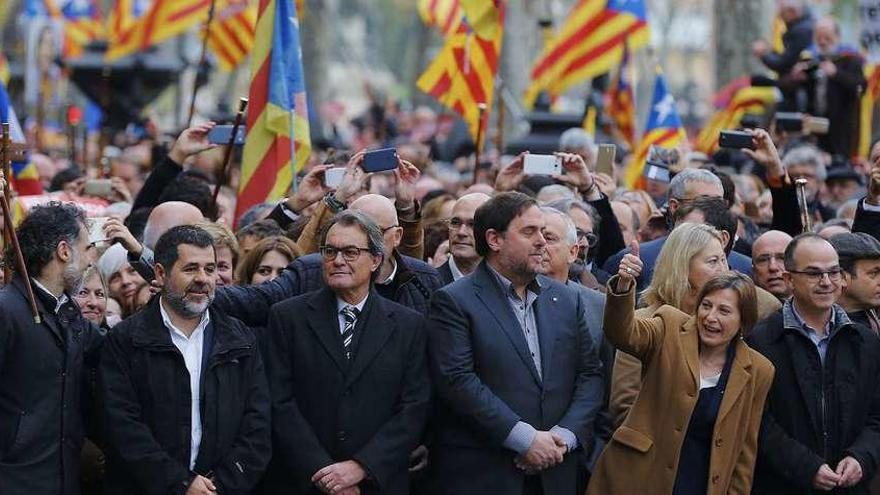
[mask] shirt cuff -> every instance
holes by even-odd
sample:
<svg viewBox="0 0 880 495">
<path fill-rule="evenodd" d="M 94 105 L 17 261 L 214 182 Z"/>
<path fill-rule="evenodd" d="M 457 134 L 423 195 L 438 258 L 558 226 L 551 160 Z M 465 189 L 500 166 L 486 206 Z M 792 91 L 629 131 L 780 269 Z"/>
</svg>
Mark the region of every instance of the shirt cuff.
<svg viewBox="0 0 880 495">
<path fill-rule="evenodd" d="M 503 446 L 516 452 L 521 455 L 525 455 L 533 441 L 537 433 L 537 430 L 529 424 L 522 421 L 519 421 L 514 425 L 504 442 Z"/>
<path fill-rule="evenodd" d="M 295 212 L 289 207 L 286 204 L 286 199 L 279 203 L 279 205 L 282 213 L 293 221 L 297 220 L 300 215 Z"/>
<path fill-rule="evenodd" d="M 572 451 L 578 446 L 578 442 L 577 438 L 571 431 L 566 428 L 561 427 L 557 425 L 551 428 L 550 433 L 555 434 L 561 437 L 566 444 L 568 452 Z"/>
<path fill-rule="evenodd" d="M 876 205 L 869 204 L 865 199 L 862 199 L 862 206 L 865 211 L 875 212 L 880 213 L 880 206 Z"/>
</svg>

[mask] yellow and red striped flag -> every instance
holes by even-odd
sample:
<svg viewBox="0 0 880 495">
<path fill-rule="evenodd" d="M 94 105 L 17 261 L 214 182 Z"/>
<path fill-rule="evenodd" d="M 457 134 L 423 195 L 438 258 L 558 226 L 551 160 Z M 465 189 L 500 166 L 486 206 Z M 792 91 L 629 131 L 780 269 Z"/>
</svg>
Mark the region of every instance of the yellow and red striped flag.
<svg viewBox="0 0 880 495">
<path fill-rule="evenodd" d="M 256 3 L 245 0 L 229 0 L 217 13 L 209 28 L 208 37 L 208 46 L 216 56 L 221 70 L 231 71 L 240 64 L 250 52 L 253 47 L 257 14 L 257 8 Z"/>
<path fill-rule="evenodd" d="M 672 94 L 667 89 L 665 79 L 658 69 L 650 113 L 645 130 L 637 149 L 633 160 L 625 171 L 624 182 L 627 188 L 635 188 L 643 183 L 642 176 L 651 146 L 671 148 L 676 146 L 683 141 L 686 137 Z"/>
<path fill-rule="evenodd" d="M 8 61 L 6 57 L 0 52 L 0 84 L 7 85 L 11 76 Z"/>
<path fill-rule="evenodd" d="M 636 143 L 635 132 L 635 122 L 636 114 L 634 94 L 630 81 L 629 50 L 625 48 L 624 55 L 605 96 L 608 115 L 614 123 L 617 132 L 622 140 L 627 143 L 631 150 L 635 149 Z"/>
<path fill-rule="evenodd" d="M 106 33 L 108 42 L 112 45 L 119 44 L 121 39 L 125 33 L 129 31 L 135 23 L 149 8 L 149 0 L 116 0 L 108 15 L 106 27 Z"/>
<path fill-rule="evenodd" d="M 105 36 L 104 23 L 99 0 L 68 1 L 59 6 L 58 0 L 43 0 L 40 5 L 29 6 L 27 10 L 34 14 L 47 16 L 61 22 L 63 33 L 62 55 L 66 58 L 77 57 L 81 55 L 86 45 L 93 41 Z"/>
<path fill-rule="evenodd" d="M 254 45 L 251 62 L 252 75 L 249 96 L 246 143 L 244 147 L 241 177 L 236 208 L 236 218 L 255 204 L 280 198 L 288 191 L 297 172 L 303 168 L 311 152 L 306 92 L 299 37 L 299 25 L 295 4 L 289 0 L 260 0 L 259 4 Z"/>
<path fill-rule="evenodd" d="M 752 113 L 765 113 L 769 107 L 781 100 L 781 93 L 777 88 L 766 86 L 752 86 L 748 75 L 732 82 L 720 90 L 716 97 L 714 106 L 717 110 L 704 126 L 696 138 L 694 148 L 709 155 L 715 153 L 718 149 L 719 131 L 726 129 L 734 129 L 738 127 L 744 115 Z"/>
<path fill-rule="evenodd" d="M 780 53 L 784 51 L 783 35 L 787 32 L 787 26 L 783 20 L 778 14 L 773 19 L 771 29 L 771 40 L 770 44 L 773 52 Z"/>
<path fill-rule="evenodd" d="M 622 60 L 625 45 L 634 50 L 646 45 L 650 37 L 644 0 L 578 0 L 560 31 L 545 49 L 533 67 L 531 75 L 531 83 L 524 97 L 526 106 L 530 108 L 541 91 L 548 91 L 552 97 L 557 97 L 571 87 L 585 80 L 607 72 Z"/>
<path fill-rule="evenodd" d="M 468 125 L 472 138 L 476 141 L 479 128 L 481 124 L 478 106 L 481 102 L 491 109 L 494 94 L 495 78 L 498 69 L 503 33 L 503 5 L 501 0 L 494 0 L 497 27 L 487 28 L 484 23 L 483 32 L 495 33 L 492 39 L 484 38 L 471 29 L 466 16 L 456 33 L 448 37 L 440 53 L 417 81 L 417 88 L 432 96 L 445 106 L 461 116 Z M 487 111 L 483 116 L 484 124 L 488 116 Z M 462 5 L 468 13 L 466 4 Z"/>
<path fill-rule="evenodd" d="M 107 60 L 112 60 L 126 56 L 148 48 L 180 34 L 194 26 L 206 22 L 212 0 L 155 0 L 146 13 L 132 23 L 130 27 L 116 38 L 111 39 L 105 56 Z"/>
<path fill-rule="evenodd" d="M 858 152 L 858 156 L 864 158 L 868 157 L 873 138 L 873 119 L 875 106 L 880 96 L 880 65 L 866 63 L 864 67 L 864 73 L 867 84 L 861 97 L 860 106 L 860 118 Z"/>
<path fill-rule="evenodd" d="M 463 10 L 458 0 L 419 0 L 417 5 L 419 14 L 423 22 L 427 26 L 436 28 L 445 36 L 449 36 L 456 33 L 463 19 Z"/>
</svg>

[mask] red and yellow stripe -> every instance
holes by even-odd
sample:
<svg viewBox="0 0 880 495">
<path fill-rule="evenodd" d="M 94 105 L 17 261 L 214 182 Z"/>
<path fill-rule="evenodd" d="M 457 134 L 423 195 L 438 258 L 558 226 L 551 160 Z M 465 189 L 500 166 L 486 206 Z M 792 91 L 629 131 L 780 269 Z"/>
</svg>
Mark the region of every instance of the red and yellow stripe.
<svg viewBox="0 0 880 495">
<path fill-rule="evenodd" d="M 248 5 L 248 1 L 231 1 L 218 13 L 217 17 L 210 26 L 208 36 L 208 46 L 216 56 L 221 69 L 229 71 L 238 66 L 250 52 L 253 47 L 257 14 L 257 8 L 255 4 Z"/>
<path fill-rule="evenodd" d="M 206 21 L 212 0 L 155 0 L 148 11 L 140 18 L 134 21 L 128 29 L 118 35 L 115 39 L 111 39 L 106 56 L 107 60 L 112 60 L 133 54 L 178 35 L 198 24 Z"/>
<path fill-rule="evenodd" d="M 686 135 L 683 129 L 659 128 L 648 132 L 642 139 L 636 151 L 632 162 L 626 169 L 624 175 L 624 183 L 627 188 L 637 188 L 642 184 L 643 180 L 642 178 L 651 146 L 656 146 L 666 148 L 673 148 L 682 142 L 686 139 Z"/>
<path fill-rule="evenodd" d="M 445 36 L 449 36 L 455 34 L 458 30 L 463 20 L 463 11 L 459 0 L 419 0 L 417 6 L 419 14 L 423 22 L 427 26 L 436 28 Z"/>
</svg>

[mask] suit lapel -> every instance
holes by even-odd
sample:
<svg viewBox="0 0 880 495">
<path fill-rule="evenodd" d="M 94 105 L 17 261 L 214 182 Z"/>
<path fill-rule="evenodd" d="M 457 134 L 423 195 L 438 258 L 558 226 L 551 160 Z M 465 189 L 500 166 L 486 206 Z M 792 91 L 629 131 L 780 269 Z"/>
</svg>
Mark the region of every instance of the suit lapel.
<svg viewBox="0 0 880 495">
<path fill-rule="evenodd" d="M 691 376 L 691 382 L 695 390 L 699 391 L 700 368 L 699 363 L 698 337 L 694 318 L 690 318 L 682 327 L 680 335 L 680 341 L 682 348 Z"/>
<path fill-rule="evenodd" d="M 520 325 L 514 314 L 506 295 L 502 291 L 500 286 L 484 260 L 478 267 L 474 274 L 475 295 L 486 307 L 488 312 L 494 319 L 503 332 L 511 342 L 517 353 L 532 374 L 536 382 L 540 385 L 541 380 L 530 354 L 526 340 Z"/>
<path fill-rule="evenodd" d="M 366 369 L 381 351 L 391 336 L 398 329 L 393 317 L 393 312 L 388 312 L 375 290 L 371 290 L 364 312 L 365 320 L 357 325 L 357 331 L 362 332 L 358 339 L 357 348 L 349 372 L 346 377 L 346 385 L 353 383 Z"/>
<path fill-rule="evenodd" d="M 55 315 L 50 311 L 46 307 L 41 296 L 40 290 L 37 286 L 32 286 L 38 311 L 42 325 L 46 327 L 62 347 L 67 345 L 55 320 Z M 25 301 L 28 301 L 27 291 L 24 285 L 26 282 L 17 276 L 13 280 L 13 284 Z M 30 313 L 30 308 L 27 309 Z"/>
<path fill-rule="evenodd" d="M 339 326 L 335 294 L 325 287 L 313 295 L 308 304 L 309 310 L 307 317 L 308 325 L 339 369 L 345 374 L 348 369 L 348 363 L 345 357 Z"/>
<path fill-rule="evenodd" d="M 818 400 L 815 383 L 812 379 L 808 379 L 808 372 L 812 367 L 807 358 L 808 353 L 796 348 L 800 345 L 798 339 L 807 339 L 783 328 L 784 335 L 783 336 L 786 348 L 791 356 L 794 374 L 803 398 L 806 404 L 811 405 L 816 404 Z M 807 407 L 814 430 L 815 434 L 820 434 L 822 427 L 818 407 Z"/>
<path fill-rule="evenodd" d="M 554 325 L 552 319 L 554 312 L 559 310 L 557 309 L 559 299 L 554 290 L 545 283 L 545 289 L 541 293 L 534 305 L 540 346 L 542 372 L 541 376 L 546 379 L 551 368 L 552 356 L 557 336 L 557 329 L 558 325 Z"/>
<path fill-rule="evenodd" d="M 727 383 L 720 406 L 717 423 L 720 423 L 738 401 L 740 396 L 744 391 L 752 377 L 751 373 L 752 363 L 748 348 L 741 340 L 738 340 L 735 357 L 731 367 Z"/>
</svg>

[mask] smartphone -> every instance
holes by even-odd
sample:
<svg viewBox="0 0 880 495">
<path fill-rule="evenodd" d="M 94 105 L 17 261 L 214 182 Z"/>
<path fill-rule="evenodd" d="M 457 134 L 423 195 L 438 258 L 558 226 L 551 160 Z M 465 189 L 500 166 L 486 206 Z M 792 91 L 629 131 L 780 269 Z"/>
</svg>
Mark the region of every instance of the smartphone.
<svg viewBox="0 0 880 495">
<path fill-rule="evenodd" d="M 102 198 L 109 198 L 112 196 L 113 192 L 112 184 L 110 179 L 93 179 L 85 182 L 83 194 L 87 196 L 92 196 Z"/>
<path fill-rule="evenodd" d="M 830 123 L 829 119 L 821 117 L 808 117 L 804 125 L 806 130 L 811 134 L 818 135 L 823 135 L 828 133 L 830 127 Z"/>
<path fill-rule="evenodd" d="M 722 148 L 741 149 L 745 148 L 750 149 L 755 149 L 755 147 L 752 134 L 744 131 L 726 130 L 721 130 L 719 137 L 719 146 Z"/>
<path fill-rule="evenodd" d="M 616 153 L 616 145 L 612 144 L 599 144 L 596 164 L 596 172 L 608 175 L 613 177 L 613 166 Z"/>
<path fill-rule="evenodd" d="M 330 168 L 324 171 L 324 182 L 325 186 L 332 188 L 337 188 L 341 183 L 346 170 L 346 167 L 333 167 L 335 168 Z"/>
<path fill-rule="evenodd" d="M 371 151 L 365 153 L 362 165 L 364 172 L 371 173 L 392 170 L 398 168 L 398 156 L 395 148 L 387 148 Z"/>
<path fill-rule="evenodd" d="M 107 241 L 107 239 L 103 231 L 104 226 L 109 219 L 109 217 L 95 217 L 88 219 L 88 223 L 89 243 L 95 245 L 103 243 Z"/>
<path fill-rule="evenodd" d="M 233 125 L 217 125 L 208 132 L 208 141 L 213 144 L 228 145 L 232 134 Z M 244 125 L 240 125 L 237 132 L 234 145 L 239 146 L 244 145 L 246 134 L 246 130 Z"/>
<path fill-rule="evenodd" d="M 524 160 L 523 174 L 527 175 L 558 175 L 562 173 L 561 159 L 554 155 L 526 154 Z"/>
<path fill-rule="evenodd" d="M 803 114 L 796 112 L 780 112 L 775 114 L 776 128 L 779 131 L 791 132 L 798 133 L 802 131 L 804 123 Z"/>
</svg>

